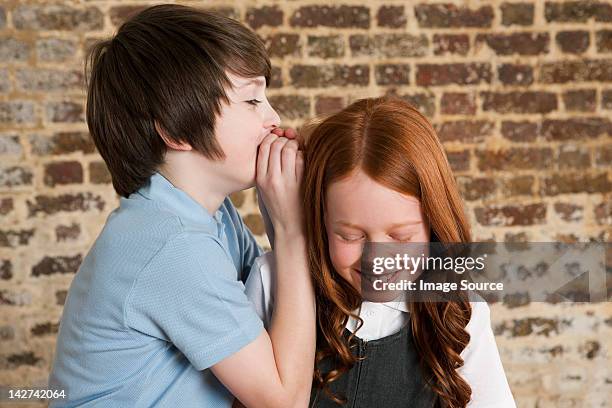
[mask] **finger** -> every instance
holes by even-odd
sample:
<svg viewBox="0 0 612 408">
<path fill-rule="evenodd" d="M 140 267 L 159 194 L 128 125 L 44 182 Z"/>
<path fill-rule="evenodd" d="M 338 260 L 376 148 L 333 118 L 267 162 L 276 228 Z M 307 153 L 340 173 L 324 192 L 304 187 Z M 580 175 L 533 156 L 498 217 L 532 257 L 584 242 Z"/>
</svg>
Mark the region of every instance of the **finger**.
<svg viewBox="0 0 612 408">
<path fill-rule="evenodd" d="M 294 140 L 289 140 L 285 145 L 282 152 L 281 159 L 281 171 L 289 177 L 294 177 L 295 173 L 295 159 L 298 148 L 297 142 Z"/>
<path fill-rule="evenodd" d="M 284 134 L 284 129 L 278 127 L 274 129 L 270 132 L 276 134 L 278 136 L 283 136 Z"/>
<path fill-rule="evenodd" d="M 278 137 L 272 144 L 270 148 L 270 153 L 268 161 L 268 167 L 267 171 L 269 175 L 279 175 L 282 173 L 281 162 L 281 153 L 284 146 L 288 139 L 282 137 Z"/>
<path fill-rule="evenodd" d="M 257 162 L 257 167 L 256 169 L 257 173 L 256 177 L 263 177 L 267 174 L 269 157 L 270 153 L 270 147 L 273 142 L 279 137 L 274 134 L 270 133 L 264 139 L 260 144 L 258 149 Z"/>
<path fill-rule="evenodd" d="M 296 154 L 295 165 L 296 180 L 298 183 L 302 180 L 304 168 L 304 159 L 303 152 L 302 150 L 298 150 Z"/>
<path fill-rule="evenodd" d="M 285 137 L 286 137 L 290 139 L 297 139 L 297 132 L 292 128 L 286 128 L 284 132 Z"/>
</svg>

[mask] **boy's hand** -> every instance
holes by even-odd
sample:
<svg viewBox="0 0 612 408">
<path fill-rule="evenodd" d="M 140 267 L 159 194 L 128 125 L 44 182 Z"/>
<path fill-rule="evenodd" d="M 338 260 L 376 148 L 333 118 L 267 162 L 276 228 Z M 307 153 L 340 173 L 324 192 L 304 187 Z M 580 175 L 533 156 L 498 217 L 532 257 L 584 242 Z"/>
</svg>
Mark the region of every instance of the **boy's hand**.
<svg viewBox="0 0 612 408">
<path fill-rule="evenodd" d="M 302 209 L 300 197 L 300 191 L 303 169 L 303 154 L 298 149 L 298 141 L 278 136 L 274 133 L 269 133 L 260 144 L 258 153 L 256 182 L 258 191 L 270 216 L 274 230 L 277 234 L 281 231 L 290 235 L 296 234 L 303 235 L 302 220 Z"/>
<path fill-rule="evenodd" d="M 276 128 L 271 132 L 278 136 L 283 137 L 285 137 L 289 139 L 297 139 L 298 134 L 297 133 L 293 128 L 285 128 L 287 129 L 280 128 Z"/>
</svg>

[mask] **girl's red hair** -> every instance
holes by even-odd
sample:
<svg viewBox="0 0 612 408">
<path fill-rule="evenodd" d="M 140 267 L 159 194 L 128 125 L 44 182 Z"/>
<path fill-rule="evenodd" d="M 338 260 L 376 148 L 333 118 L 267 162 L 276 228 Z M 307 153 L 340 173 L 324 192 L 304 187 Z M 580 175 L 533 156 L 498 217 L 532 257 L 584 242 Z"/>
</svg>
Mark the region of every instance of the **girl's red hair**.
<svg viewBox="0 0 612 408">
<path fill-rule="evenodd" d="M 469 242 L 471 237 L 460 194 L 443 148 L 432 125 L 417 109 L 399 98 L 387 96 L 359 100 L 318 124 L 306 138 L 305 151 L 304 198 L 309 263 L 316 285 L 318 332 L 317 363 L 326 357 L 335 357 L 339 363 L 333 371 L 325 373 L 315 369 L 315 382 L 339 403 L 343 399 L 331 394 L 328 385 L 353 366 L 356 360 L 342 334 L 349 316 L 360 305 L 361 297 L 352 286 L 335 272 L 330 259 L 324 221 L 326 192 L 329 185 L 359 169 L 380 184 L 399 192 L 418 198 L 431 228 L 432 240 L 443 242 Z M 423 372 L 432 388 L 439 395 L 442 406 L 453 408 L 465 407 L 470 400 L 471 388 L 456 370 L 464 364 L 460 354 L 471 339 L 465 328 L 471 317 L 471 307 L 467 299 L 453 302 L 415 302 L 409 304 L 414 342 L 420 354 Z"/>
</svg>

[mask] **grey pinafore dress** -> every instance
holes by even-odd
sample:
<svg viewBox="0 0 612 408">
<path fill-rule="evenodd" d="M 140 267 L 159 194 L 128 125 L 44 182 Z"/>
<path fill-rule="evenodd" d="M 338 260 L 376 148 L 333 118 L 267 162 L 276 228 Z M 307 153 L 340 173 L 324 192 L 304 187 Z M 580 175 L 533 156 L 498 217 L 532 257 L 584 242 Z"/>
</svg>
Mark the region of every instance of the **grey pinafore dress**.
<svg viewBox="0 0 612 408">
<path fill-rule="evenodd" d="M 356 362 L 352 368 L 338 379 L 330 384 L 331 391 L 337 396 L 346 397 L 347 403 L 341 406 L 329 398 L 325 392 L 313 386 L 311 394 L 310 408 L 376 408 L 380 407 L 389 408 L 430 408 L 438 406 L 438 397 L 426 383 L 419 365 L 417 352 L 412 339 L 411 325 L 407 324 L 399 332 L 379 339 L 367 341 L 355 337 L 357 347 L 352 347 L 353 355 L 366 358 Z M 319 366 L 325 374 L 332 368 L 333 360 L 325 358 Z M 344 334 L 347 338 L 351 331 L 345 329 Z"/>
</svg>

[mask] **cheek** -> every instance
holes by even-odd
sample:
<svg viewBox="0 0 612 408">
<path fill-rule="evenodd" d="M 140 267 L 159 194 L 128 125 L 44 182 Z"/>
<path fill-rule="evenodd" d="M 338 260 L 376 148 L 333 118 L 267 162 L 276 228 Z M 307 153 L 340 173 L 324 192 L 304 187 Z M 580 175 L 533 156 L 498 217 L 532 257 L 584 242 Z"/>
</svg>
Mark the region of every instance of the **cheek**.
<svg viewBox="0 0 612 408">
<path fill-rule="evenodd" d="M 336 240 L 330 239 L 329 252 L 332 263 L 336 271 L 344 276 L 344 272 L 349 273 L 349 268 L 359 264 L 362 252 L 362 246 L 359 244 L 350 244 L 339 242 Z"/>
</svg>

